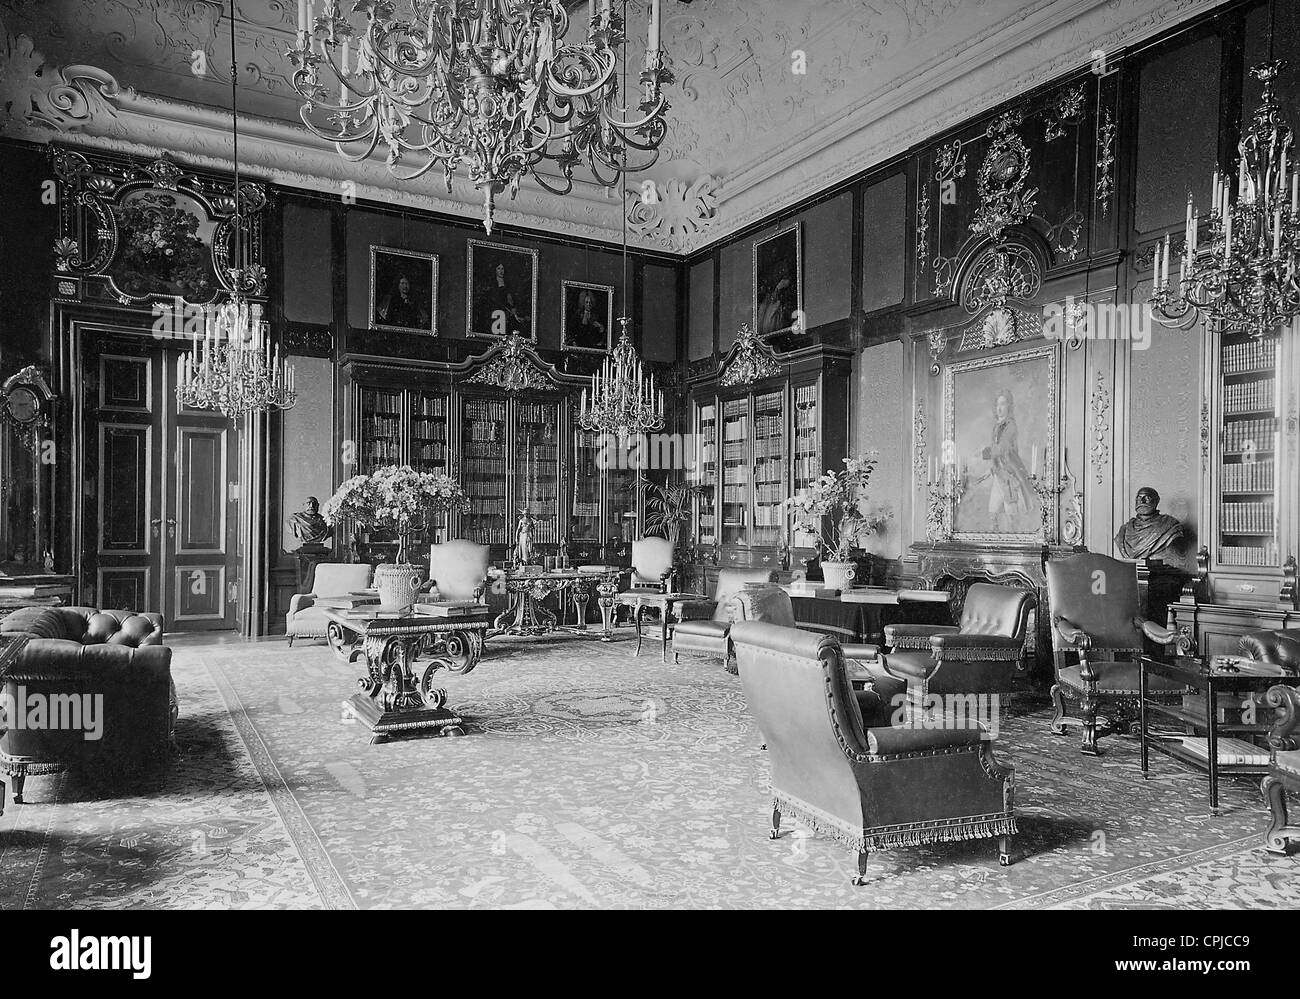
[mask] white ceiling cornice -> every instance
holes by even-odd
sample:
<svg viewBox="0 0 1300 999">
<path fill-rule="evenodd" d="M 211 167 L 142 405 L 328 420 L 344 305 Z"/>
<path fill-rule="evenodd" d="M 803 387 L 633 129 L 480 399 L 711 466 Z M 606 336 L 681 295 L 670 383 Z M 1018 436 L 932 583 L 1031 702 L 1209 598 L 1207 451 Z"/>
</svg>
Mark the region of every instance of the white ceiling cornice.
<svg viewBox="0 0 1300 999">
<path fill-rule="evenodd" d="M 936 0 L 919 8 L 902 0 L 835 0 L 767 5 L 753 0 L 699 0 L 689 7 L 676 6 L 665 28 L 678 79 L 673 97 L 677 119 L 654 177 L 690 181 L 718 172 L 717 212 L 668 237 L 668 226 L 634 226 L 634 246 L 680 253 L 698 250 L 910 149 L 924 140 L 1088 63 L 1097 48 L 1113 54 L 1218 6 L 1221 0 L 980 0 Z M 140 17 L 113 3 L 112 16 L 126 41 L 104 50 L 104 65 L 49 66 L 23 37 L 0 33 L 0 107 L 18 95 L 5 133 L 41 142 L 56 138 L 135 155 L 172 154 L 192 167 L 230 169 L 230 113 L 212 105 L 135 92 L 129 72 L 158 87 L 175 87 L 175 68 L 149 70 L 199 42 L 213 50 L 211 16 L 177 17 L 177 0 L 146 0 Z M 293 187 L 481 220 L 481 199 L 469 184 L 458 180 L 449 196 L 436 170 L 413 183 L 393 179 L 380 158 L 352 164 L 300 125 L 265 115 L 286 113 L 285 70 L 277 61 L 291 5 L 279 0 L 241 0 L 239 30 L 249 38 L 250 104 L 265 114 L 241 117 L 241 168 L 259 179 Z M 499 202 L 496 217 L 501 228 L 521 227 L 618 244 L 621 232 L 620 202 L 602 187 L 579 183 L 569 196 L 553 196 L 526 179 L 516 199 Z M 796 81 L 771 60 L 803 45 L 822 62 L 813 81 Z M 51 42 L 77 58 L 99 54 L 94 41 L 70 37 L 75 27 Z"/>
</svg>

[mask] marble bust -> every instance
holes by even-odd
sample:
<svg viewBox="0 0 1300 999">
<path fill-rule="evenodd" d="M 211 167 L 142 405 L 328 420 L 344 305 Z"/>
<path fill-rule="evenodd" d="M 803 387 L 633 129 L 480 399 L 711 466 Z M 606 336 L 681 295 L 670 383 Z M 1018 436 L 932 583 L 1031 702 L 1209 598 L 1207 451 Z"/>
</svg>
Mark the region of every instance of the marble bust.
<svg viewBox="0 0 1300 999">
<path fill-rule="evenodd" d="M 1137 493 L 1135 504 L 1135 516 L 1125 523 L 1116 534 L 1114 540 L 1117 549 L 1124 558 L 1162 560 L 1161 556 L 1170 550 L 1181 556 L 1184 536 L 1184 526 L 1177 518 L 1159 512 L 1160 495 L 1154 488 L 1143 486 Z"/>
<path fill-rule="evenodd" d="M 323 550 L 326 542 L 332 537 L 334 530 L 319 513 L 319 500 L 315 497 L 308 497 L 303 510 L 293 514 L 289 521 L 290 529 L 296 539 L 300 541 L 304 550 Z"/>
</svg>

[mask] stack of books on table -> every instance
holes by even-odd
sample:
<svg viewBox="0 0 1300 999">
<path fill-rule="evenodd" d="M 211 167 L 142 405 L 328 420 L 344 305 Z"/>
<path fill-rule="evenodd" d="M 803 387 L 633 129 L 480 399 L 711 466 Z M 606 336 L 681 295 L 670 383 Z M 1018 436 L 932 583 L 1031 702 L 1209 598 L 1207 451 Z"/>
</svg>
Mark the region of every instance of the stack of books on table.
<svg viewBox="0 0 1300 999">
<path fill-rule="evenodd" d="M 343 596 L 333 596 L 320 598 L 315 604 L 319 607 L 338 610 L 345 610 L 366 609 L 378 606 L 381 602 L 376 591 L 356 591 Z"/>
<path fill-rule="evenodd" d="M 472 600 L 447 600 L 433 603 L 416 603 L 411 610 L 416 614 L 431 617 L 454 617 L 469 616 L 488 612 L 488 605 Z"/>
<path fill-rule="evenodd" d="M 805 581 L 788 584 L 783 587 L 791 597 L 807 597 L 829 599 L 839 598 L 840 594 L 840 589 L 828 587 Z"/>
<path fill-rule="evenodd" d="M 1257 766 L 1267 766 L 1270 761 L 1270 755 L 1267 749 L 1241 739 L 1219 737 L 1217 743 L 1218 766 L 1238 765 Z M 1208 763 L 1209 759 L 1208 739 L 1203 737 L 1185 737 L 1181 741 L 1185 751 Z"/>
</svg>

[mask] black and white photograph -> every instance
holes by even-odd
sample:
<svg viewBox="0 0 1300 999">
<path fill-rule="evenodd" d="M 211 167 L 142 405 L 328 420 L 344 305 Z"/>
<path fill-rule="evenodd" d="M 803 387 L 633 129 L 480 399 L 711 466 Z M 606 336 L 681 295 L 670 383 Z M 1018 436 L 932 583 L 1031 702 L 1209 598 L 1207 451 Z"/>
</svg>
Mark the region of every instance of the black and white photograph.
<svg viewBox="0 0 1300 999">
<path fill-rule="evenodd" d="M 613 349 L 613 308 L 614 286 L 567 280 L 562 282 L 561 345 L 563 351 L 607 352 Z"/>
<path fill-rule="evenodd" d="M 802 225 L 796 224 L 764 239 L 755 241 L 753 253 L 754 301 L 754 327 L 760 338 L 802 327 L 803 304 L 802 263 Z"/>
<path fill-rule="evenodd" d="M 1300 0 L 803 0 L 410 0 L 0 0 L 0 893 L 11 978 L 147 979 L 184 990 L 261 916 L 270 987 L 400 989 L 387 970 L 405 956 L 419 985 L 479 991 L 528 966 L 547 972 L 528 912 L 608 912 L 609 956 L 677 967 L 675 924 L 629 959 L 624 912 L 856 912 L 895 959 L 920 947 L 926 987 L 978 993 L 1073 977 L 1085 987 L 1285 989 L 1295 954 L 1283 945 L 1300 891 Z M 427 914 L 518 911 L 510 938 L 475 935 L 513 960 L 471 979 Z M 366 910 L 357 929 L 323 925 L 336 910 Z"/>
<path fill-rule="evenodd" d="M 373 329 L 407 332 L 418 332 L 436 335 L 438 268 L 438 257 L 430 254 L 381 246 L 371 246 L 370 251 L 370 324 Z"/>
<path fill-rule="evenodd" d="M 472 239 L 467 242 L 467 262 L 468 287 L 467 298 L 468 332 L 470 336 L 502 337 L 518 334 L 528 339 L 535 339 L 538 251 Z"/>
</svg>

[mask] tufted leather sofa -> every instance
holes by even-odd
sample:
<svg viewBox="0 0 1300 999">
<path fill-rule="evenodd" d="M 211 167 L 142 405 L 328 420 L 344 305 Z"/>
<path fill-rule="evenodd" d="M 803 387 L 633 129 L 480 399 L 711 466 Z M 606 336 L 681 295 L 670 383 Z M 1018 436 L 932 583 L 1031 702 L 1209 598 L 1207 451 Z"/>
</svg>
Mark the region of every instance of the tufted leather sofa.
<svg viewBox="0 0 1300 999">
<path fill-rule="evenodd" d="M 686 601 L 680 604 L 677 611 L 681 619 L 673 628 L 672 649 L 674 660 L 683 652 L 694 656 L 718 658 L 727 664 L 728 670 L 734 673 L 728 638 L 730 628 L 737 611 L 733 600 L 744 588 L 747 583 L 774 583 L 778 577 L 777 570 L 761 569 L 724 569 L 719 570 L 712 601 Z"/>
<path fill-rule="evenodd" d="M 0 771 L 12 776 L 16 803 L 21 803 L 25 776 L 55 773 L 72 767 L 112 782 L 134 777 L 167 760 L 178 706 L 170 667 L 173 650 L 162 645 L 163 619 L 157 614 L 79 607 L 23 608 L 0 621 L 0 634 L 24 636 L 29 640 L 14 664 L 2 674 L 5 706 L 16 715 L 18 705 L 42 704 L 49 713 L 58 702 L 76 716 L 97 698 L 102 708 L 82 717 L 80 727 L 20 724 L 15 716 L 6 718 L 7 729 L 0 737 Z M 30 708 L 23 717 L 35 717 Z"/>
<path fill-rule="evenodd" d="M 1289 672 L 1300 672 L 1300 629 L 1287 629 L 1285 630 L 1262 630 L 1243 635 L 1239 640 L 1239 649 L 1242 655 L 1248 658 L 1277 664 Z"/>
</svg>

